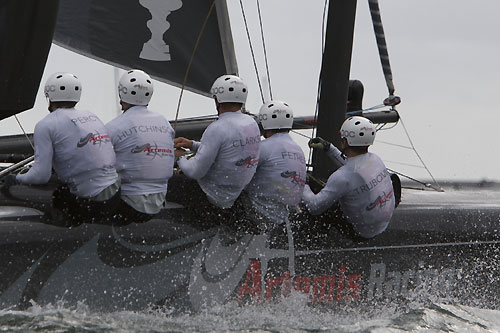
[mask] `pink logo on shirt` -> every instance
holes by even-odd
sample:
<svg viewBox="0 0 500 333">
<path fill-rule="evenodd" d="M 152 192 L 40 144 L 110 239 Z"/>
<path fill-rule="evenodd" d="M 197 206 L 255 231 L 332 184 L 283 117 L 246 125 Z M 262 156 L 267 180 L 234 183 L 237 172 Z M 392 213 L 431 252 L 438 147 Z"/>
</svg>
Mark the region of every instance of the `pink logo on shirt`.
<svg viewBox="0 0 500 333">
<path fill-rule="evenodd" d="M 379 195 L 374 202 L 370 203 L 366 208 L 367 211 L 370 211 L 377 207 L 377 206 L 382 207 L 389 201 L 393 193 L 392 189 L 387 195 L 384 191 L 383 194 L 384 195 Z"/>
<path fill-rule="evenodd" d="M 157 156 L 161 157 L 168 156 L 172 156 L 172 150 L 168 148 L 162 148 L 157 146 L 159 145 L 154 144 L 154 146 L 149 143 L 139 146 L 137 146 L 130 151 L 135 154 L 142 153 L 146 153 L 146 155 L 151 156 L 154 158 Z"/>
<path fill-rule="evenodd" d="M 246 157 L 248 158 L 242 159 L 240 160 L 235 163 L 236 166 L 245 166 L 248 168 L 250 168 L 256 166 L 258 163 L 259 159 L 256 158 L 251 156 Z"/>
<path fill-rule="evenodd" d="M 93 144 L 94 145 L 104 143 L 106 143 L 110 141 L 110 139 L 109 135 L 105 134 L 106 135 L 101 135 L 98 133 L 94 134 L 92 133 L 88 133 L 85 137 L 81 138 L 77 144 L 78 149 L 79 148 L 83 147 L 89 143 Z"/>
<path fill-rule="evenodd" d="M 300 176 L 296 171 L 285 171 L 281 173 L 281 177 L 286 178 L 290 178 L 292 183 L 296 185 L 302 184 L 306 184 L 306 181 L 302 178 Z"/>
</svg>

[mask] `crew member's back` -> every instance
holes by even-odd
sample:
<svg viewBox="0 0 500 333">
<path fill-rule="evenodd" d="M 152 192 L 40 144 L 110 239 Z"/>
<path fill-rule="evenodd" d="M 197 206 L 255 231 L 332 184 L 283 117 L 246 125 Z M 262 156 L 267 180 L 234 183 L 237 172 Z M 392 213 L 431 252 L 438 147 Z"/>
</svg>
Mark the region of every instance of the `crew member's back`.
<svg viewBox="0 0 500 333">
<path fill-rule="evenodd" d="M 123 113 L 106 125 L 112 140 L 116 154 L 116 167 L 121 179 L 121 204 L 115 220 L 116 224 L 124 225 L 133 222 L 144 222 L 149 220 L 160 211 L 163 206 L 168 187 L 168 182 L 173 174 L 174 153 L 173 142 L 174 131 L 168 121 L 162 115 L 149 111 L 148 106 L 153 93 L 153 84 L 150 76 L 140 70 L 130 70 L 122 76 L 118 89 Z"/>
<path fill-rule="evenodd" d="M 346 160 L 342 157 L 342 153 L 334 146 L 318 138 L 311 140 L 309 145 L 323 148 L 334 162 L 343 165 L 329 177 L 326 185 L 318 194 L 314 194 L 308 186 L 305 187 L 303 198 L 310 212 L 314 215 L 322 214 L 338 200 L 342 212 L 351 229 L 350 236 L 360 239 L 369 239 L 381 233 L 387 228 L 395 207 L 395 200 L 392 182 L 389 174 L 383 162 L 377 155 L 368 152 L 368 148 L 374 141 L 376 130 L 372 122 L 362 117 L 350 117 L 343 124 L 341 130 L 342 147 L 347 156 Z M 335 221 L 339 224 L 344 221 Z"/>
<path fill-rule="evenodd" d="M 80 224 L 86 222 L 101 222 L 114 214 L 118 201 L 119 179 L 114 167 L 115 161 L 115 155 L 110 138 L 103 124 L 97 116 L 90 112 L 73 108 L 81 97 L 81 82 L 71 73 L 54 73 L 47 81 L 45 88 L 45 94 L 49 101 L 49 108 L 50 114 L 37 123 L 34 133 L 35 153 L 35 162 L 33 166 L 27 173 L 15 176 L 18 182 L 24 184 L 43 184 L 49 181 L 53 167 L 62 185 L 53 194 L 53 205 L 55 209 L 50 214 L 53 220 L 60 215 L 57 211 L 62 211 L 64 221 L 59 221 L 67 226 Z"/>
<path fill-rule="evenodd" d="M 254 210 L 255 215 L 252 219 L 262 229 L 272 228 L 276 224 L 284 223 L 293 209 L 299 204 L 305 183 L 306 169 L 304 153 L 298 144 L 294 142 L 289 133 L 293 123 L 293 112 L 287 103 L 280 101 L 271 101 L 262 106 L 259 115 L 260 122 L 263 128 L 263 134 L 266 139 L 261 142 L 259 161 L 255 175 L 251 182 L 245 190 L 246 195 Z"/>
<path fill-rule="evenodd" d="M 219 209 L 227 209 L 232 207 L 244 188 L 251 180 L 255 172 L 258 161 L 260 141 L 260 132 L 257 124 L 253 118 L 242 113 L 241 109 L 246 100 L 247 94 L 247 87 L 239 77 L 231 75 L 225 75 L 218 78 L 214 83 L 211 90 L 219 116 L 218 120 L 209 125 L 205 131 L 200 142 L 182 138 L 175 138 L 176 148 L 189 148 L 197 153 L 191 160 L 182 157 L 184 151 L 176 150 L 176 154 L 179 158 L 178 165 L 188 177 L 196 180 L 210 203 Z"/>
</svg>

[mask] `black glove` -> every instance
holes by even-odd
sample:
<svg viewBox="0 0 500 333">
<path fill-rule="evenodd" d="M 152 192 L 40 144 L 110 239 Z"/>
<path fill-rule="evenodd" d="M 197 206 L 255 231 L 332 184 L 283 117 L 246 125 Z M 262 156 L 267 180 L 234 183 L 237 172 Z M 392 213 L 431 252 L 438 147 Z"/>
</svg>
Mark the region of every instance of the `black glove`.
<svg viewBox="0 0 500 333">
<path fill-rule="evenodd" d="M 16 179 L 16 175 L 12 174 L 10 174 L 1 178 L 1 183 L 5 186 L 11 186 L 19 183 L 18 182 Z"/>
<path fill-rule="evenodd" d="M 311 139 L 308 144 L 309 146 L 310 147 L 314 149 L 323 149 L 323 151 L 327 152 L 330 148 L 330 142 L 329 142 L 325 140 L 320 137 L 316 137 L 316 138 Z"/>
</svg>

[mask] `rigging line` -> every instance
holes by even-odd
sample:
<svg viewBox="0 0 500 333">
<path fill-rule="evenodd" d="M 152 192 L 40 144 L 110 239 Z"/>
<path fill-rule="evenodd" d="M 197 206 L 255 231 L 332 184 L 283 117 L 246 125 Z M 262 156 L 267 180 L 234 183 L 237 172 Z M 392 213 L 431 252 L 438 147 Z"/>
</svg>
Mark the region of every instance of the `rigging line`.
<svg viewBox="0 0 500 333">
<path fill-rule="evenodd" d="M 400 120 L 404 130 L 410 143 L 410 144 L 418 158 L 430 176 L 436 185 L 440 188 L 442 188 L 441 187 L 432 174 L 426 165 L 416 149 L 405 126 L 402 118 L 400 116 Z"/>
<path fill-rule="evenodd" d="M 311 139 L 311 137 L 302 133 L 301 133 L 296 130 L 289 130 L 292 132 L 300 136 L 304 137 L 308 139 Z"/>
<path fill-rule="evenodd" d="M 395 161 L 387 160 L 384 159 L 384 162 L 396 164 L 407 166 L 418 168 L 424 169 L 425 168 L 421 165 L 412 164 L 408 163 L 404 163 Z"/>
<path fill-rule="evenodd" d="M 389 142 L 378 140 L 377 139 L 377 143 L 382 143 L 388 145 L 399 147 L 411 150 L 413 150 L 413 148 L 412 147 L 396 144 Z"/>
<path fill-rule="evenodd" d="M 378 48 L 381 63 L 386 83 L 390 96 L 393 96 L 395 91 L 391 69 L 386 41 L 379 8 L 378 0 L 369 0 L 369 6 L 371 15 Z"/>
<path fill-rule="evenodd" d="M 432 184 L 425 183 L 416 179 L 399 172 L 396 171 L 389 168 L 386 168 L 388 171 L 394 173 L 398 175 L 406 178 L 413 181 L 425 186 L 426 187 L 431 188 L 439 192 L 443 192 L 442 188 L 441 187 L 437 188 L 431 185 Z"/>
<path fill-rule="evenodd" d="M 402 189 L 414 190 L 419 191 L 429 191 L 425 188 L 420 188 L 408 186 L 401 186 Z"/>
<path fill-rule="evenodd" d="M 294 129 L 297 130 L 309 130 L 314 128 L 312 127 L 316 125 L 306 125 L 300 124 L 302 125 L 294 124 Z M 300 127 L 301 126 L 303 127 Z"/>
<path fill-rule="evenodd" d="M 273 100 L 272 90 L 271 85 L 270 74 L 269 70 L 267 53 L 264 35 L 262 19 L 261 14 L 260 6 L 260 2 L 261 1 L 257 0 L 257 6 L 259 19 L 261 34 L 264 56 L 266 68 L 267 77 L 269 89 L 270 97 L 271 100 Z"/>
<path fill-rule="evenodd" d="M 324 56 L 325 42 L 325 30 L 326 16 L 328 5 L 328 0 L 325 0 L 324 4 L 322 21 L 322 25 L 321 34 L 322 40 L 321 51 L 322 57 Z M 320 74 L 318 80 L 317 97 L 314 116 L 315 117 L 313 118 L 317 120 L 317 116 L 319 108 L 319 104 L 321 91 L 321 76 Z M 313 152 L 312 148 L 309 148 L 308 164 L 312 164 L 312 152 Z M 315 137 L 316 127 L 313 127 L 312 130 L 311 134 L 311 138 Z"/>
<path fill-rule="evenodd" d="M 384 126 L 383 126 L 376 130 L 379 131 L 384 130 L 388 130 L 392 129 L 398 125 L 399 119 L 398 120 L 395 124 L 390 127 L 385 128 L 385 125 L 388 125 L 387 124 L 386 122 L 384 125 Z"/>
<path fill-rule="evenodd" d="M 196 116 L 184 118 L 181 119 L 182 122 L 186 121 L 199 120 L 208 120 L 215 119 L 219 116 L 217 114 L 214 114 L 210 115 Z"/>
<path fill-rule="evenodd" d="M 324 5 L 323 11 L 322 24 L 322 35 L 321 33 L 322 39 L 322 50 L 324 53 L 325 43 L 325 31 L 326 13 L 326 9 L 328 6 L 328 0 L 325 0 Z"/>
<path fill-rule="evenodd" d="M 257 77 L 257 81 L 259 86 L 260 94 L 261 94 L 262 102 L 263 103 L 265 102 L 262 87 L 260 80 L 259 74 L 256 62 L 255 54 L 253 48 L 248 27 L 246 16 L 243 5 L 242 0 L 240 0 L 240 5 L 244 21 L 245 27 L 250 48 L 254 66 L 255 72 Z"/>
<path fill-rule="evenodd" d="M 177 123 L 180 110 L 181 101 L 183 96 L 183 94 L 192 63 L 197 49 L 202 36 L 205 30 L 206 26 L 215 6 L 216 0 L 213 0 L 209 10 L 201 28 L 200 33 L 199 33 L 192 52 L 184 77 L 179 98 L 173 127 L 174 131 L 174 135 L 175 137 Z"/>
<path fill-rule="evenodd" d="M 24 135 L 30 144 L 34 152 L 35 149 L 33 144 L 26 132 L 18 118 L 17 115 L 14 115 L 15 118 L 20 127 L 24 134 Z"/>
<path fill-rule="evenodd" d="M 367 108 L 360 110 L 353 111 L 347 112 L 346 113 L 347 116 L 351 115 L 355 115 L 360 113 L 358 112 L 363 112 L 370 111 L 386 107 L 386 105 L 384 104 L 380 104 L 369 108 Z"/>
</svg>

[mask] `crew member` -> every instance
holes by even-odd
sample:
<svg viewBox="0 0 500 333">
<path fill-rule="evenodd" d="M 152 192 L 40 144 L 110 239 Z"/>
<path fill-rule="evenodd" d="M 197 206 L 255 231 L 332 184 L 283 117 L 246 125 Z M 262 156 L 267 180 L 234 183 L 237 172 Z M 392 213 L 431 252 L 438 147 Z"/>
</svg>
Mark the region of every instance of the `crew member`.
<svg viewBox="0 0 500 333">
<path fill-rule="evenodd" d="M 116 168 L 121 180 L 121 201 L 115 224 L 127 224 L 133 222 L 143 222 L 147 221 L 160 211 L 164 204 L 169 180 L 173 173 L 174 153 L 173 140 L 174 132 L 169 122 L 161 115 L 150 111 L 147 107 L 153 94 L 153 84 L 149 75 L 140 70 L 130 70 L 121 77 L 118 88 L 120 103 L 123 113 L 106 125 L 109 134 L 116 154 Z"/>
<path fill-rule="evenodd" d="M 265 140 L 261 142 L 259 160 L 256 173 L 245 191 L 254 211 L 260 229 L 268 229 L 274 225 L 284 223 L 289 215 L 289 210 L 298 205 L 301 199 L 305 183 L 306 169 L 304 153 L 298 144 L 294 142 L 289 133 L 293 123 L 293 111 L 287 103 L 280 101 L 271 101 L 262 106 L 259 113 L 259 118 Z"/>
<path fill-rule="evenodd" d="M 197 153 L 192 159 L 183 158 L 183 150 L 176 150 L 176 155 L 180 157 L 177 163 L 187 177 L 197 180 L 199 186 L 206 196 L 207 200 L 216 207 L 227 212 L 232 206 L 244 188 L 251 180 L 255 172 L 259 157 L 260 135 L 259 127 L 253 118 L 242 113 L 241 109 L 247 98 L 247 86 L 239 77 L 232 75 L 224 75 L 215 80 L 211 90 L 219 117 L 216 121 L 210 124 L 204 132 L 200 142 L 194 141 L 181 137 L 174 140 L 176 148 L 189 148 Z M 201 203 L 196 202 L 196 207 L 205 206 Z"/>
<path fill-rule="evenodd" d="M 99 118 L 91 112 L 75 109 L 75 105 L 79 102 L 81 96 L 82 88 L 80 81 L 75 75 L 68 73 L 55 73 L 47 80 L 44 91 L 49 103 L 48 109 L 50 113 L 36 124 L 34 131 L 35 159 L 32 168 L 26 173 L 15 176 L 15 182 L 23 184 L 46 184 L 51 177 L 53 168 L 59 179 L 64 185 L 59 187 L 53 194 L 53 210 L 46 217 L 54 219 L 55 224 L 63 224 L 67 226 L 74 226 L 86 222 L 99 222 L 113 215 L 119 202 L 119 179 L 114 167 L 115 161 L 115 154 L 108 134 L 105 127 Z M 55 221 L 61 216 L 61 211 L 63 216 L 62 220 Z"/>
<path fill-rule="evenodd" d="M 312 139 L 309 143 L 310 147 L 323 149 L 328 155 L 340 168 L 330 176 L 325 187 L 317 194 L 313 193 L 307 184 L 304 189 L 303 198 L 311 214 L 316 215 L 323 213 L 337 201 L 346 220 L 341 219 L 338 223 L 347 222 L 340 226 L 351 238 L 359 240 L 370 239 L 381 233 L 387 228 L 395 207 L 395 200 L 390 176 L 384 164 L 378 156 L 368 151 L 368 147 L 373 144 L 376 132 L 374 124 L 366 118 L 356 116 L 346 119 L 340 130 L 342 151 L 345 156 L 333 145 L 320 138 Z"/>
</svg>

